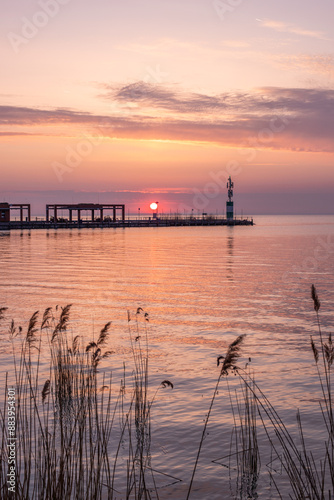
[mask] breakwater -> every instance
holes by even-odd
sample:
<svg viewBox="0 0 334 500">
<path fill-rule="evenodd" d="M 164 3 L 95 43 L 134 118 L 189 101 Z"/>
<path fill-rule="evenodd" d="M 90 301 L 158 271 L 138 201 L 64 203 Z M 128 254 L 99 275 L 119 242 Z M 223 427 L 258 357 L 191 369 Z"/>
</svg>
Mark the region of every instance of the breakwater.
<svg viewBox="0 0 334 500">
<path fill-rule="evenodd" d="M 243 218 L 225 219 L 227 218 L 209 216 L 204 218 L 186 217 L 150 218 L 132 218 L 116 220 L 105 220 L 101 221 L 91 220 L 72 220 L 50 221 L 42 220 L 18 221 L 0 222 L 0 231 L 24 229 L 28 230 L 37 229 L 64 229 L 87 228 L 115 228 L 148 227 L 193 226 L 245 226 L 254 225 L 253 218 Z"/>
</svg>

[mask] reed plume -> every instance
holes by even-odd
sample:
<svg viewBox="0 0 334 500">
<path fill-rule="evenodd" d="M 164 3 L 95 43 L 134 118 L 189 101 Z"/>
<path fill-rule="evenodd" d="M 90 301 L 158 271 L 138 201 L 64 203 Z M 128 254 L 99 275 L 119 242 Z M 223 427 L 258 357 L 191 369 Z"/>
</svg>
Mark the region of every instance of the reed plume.
<svg viewBox="0 0 334 500">
<path fill-rule="evenodd" d="M 26 341 L 30 347 L 34 346 L 34 344 L 37 340 L 37 338 L 36 334 L 37 330 L 36 326 L 37 324 L 39 311 L 36 311 L 31 317 L 29 321 L 29 323 L 26 337 Z"/>
<path fill-rule="evenodd" d="M 105 324 L 105 326 L 101 329 L 99 337 L 97 343 L 98 346 L 103 345 L 105 344 L 108 338 L 109 334 L 110 327 L 111 325 L 111 321 L 109 321 L 109 322 Z"/>
<path fill-rule="evenodd" d="M 72 351 L 74 355 L 78 353 L 79 347 L 79 342 L 80 336 L 78 335 L 73 339 L 72 346 Z"/>
<path fill-rule="evenodd" d="M 51 322 L 54 318 L 53 319 L 52 309 L 53 308 L 49 307 L 45 309 L 42 320 L 41 329 L 42 330 L 46 328 L 49 328 L 51 324 Z"/>
<path fill-rule="evenodd" d="M 86 352 L 88 352 L 93 349 L 97 347 L 97 346 L 96 342 L 92 341 L 91 341 L 87 344 L 86 348 Z"/>
<path fill-rule="evenodd" d="M 170 387 L 173 389 L 174 387 L 173 383 L 168 380 L 163 380 L 165 381 L 162 381 L 160 385 L 162 385 L 163 388 Z"/>
<path fill-rule="evenodd" d="M 318 363 L 319 359 L 319 352 L 316 346 L 312 336 L 311 337 L 311 346 L 316 363 Z"/>
<path fill-rule="evenodd" d="M 16 336 L 17 335 L 16 330 L 15 323 L 13 319 L 11 322 L 11 324 L 9 330 L 10 337 L 12 338 Z"/>
<path fill-rule="evenodd" d="M 64 307 L 60 308 L 62 309 L 60 316 L 59 321 L 55 328 L 54 333 L 55 334 L 59 332 L 63 332 L 66 331 L 70 315 L 70 309 L 72 306 L 72 304 L 69 304 Z"/>
<path fill-rule="evenodd" d="M 240 353 L 241 345 L 245 337 L 245 334 L 241 334 L 243 335 L 238 336 L 236 340 L 229 345 L 226 356 L 225 355 L 224 361 L 222 365 L 221 371 L 221 375 L 227 375 L 229 370 L 231 369 L 235 370 L 239 368 L 235 365 L 235 364 L 237 360 L 240 356 Z"/>
<path fill-rule="evenodd" d="M 49 378 L 45 383 L 42 390 L 42 401 L 44 402 L 47 396 L 50 392 L 50 383 L 51 385 Z"/>
<path fill-rule="evenodd" d="M 320 303 L 316 289 L 314 285 L 315 284 L 312 284 L 311 289 L 311 296 L 313 300 L 314 306 L 315 311 L 318 312 L 320 308 Z"/>
<path fill-rule="evenodd" d="M 331 333 L 329 333 L 328 338 L 328 343 L 325 343 L 324 346 L 324 350 L 325 358 L 329 367 L 333 364 L 334 358 L 334 346 Z"/>
</svg>

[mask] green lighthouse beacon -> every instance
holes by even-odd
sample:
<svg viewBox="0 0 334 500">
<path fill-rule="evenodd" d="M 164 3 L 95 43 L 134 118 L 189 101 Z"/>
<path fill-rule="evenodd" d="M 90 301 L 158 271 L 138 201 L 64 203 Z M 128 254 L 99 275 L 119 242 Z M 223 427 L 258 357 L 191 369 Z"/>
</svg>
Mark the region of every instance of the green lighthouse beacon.
<svg viewBox="0 0 334 500">
<path fill-rule="evenodd" d="M 231 180 L 231 176 L 229 176 L 227 184 L 228 194 L 228 199 L 226 203 L 226 216 L 227 220 L 233 220 L 234 216 L 234 211 L 232 198 L 233 196 L 233 192 L 234 184 Z"/>
</svg>

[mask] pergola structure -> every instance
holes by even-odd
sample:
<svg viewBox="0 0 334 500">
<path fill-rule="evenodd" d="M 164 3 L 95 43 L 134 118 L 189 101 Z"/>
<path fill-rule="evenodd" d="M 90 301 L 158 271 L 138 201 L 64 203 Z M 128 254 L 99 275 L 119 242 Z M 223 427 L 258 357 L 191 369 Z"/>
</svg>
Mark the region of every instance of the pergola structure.
<svg viewBox="0 0 334 500">
<path fill-rule="evenodd" d="M 112 211 L 112 217 L 113 221 L 117 221 L 116 214 L 117 216 L 117 211 L 121 211 L 121 220 L 124 221 L 125 217 L 125 204 L 97 204 L 81 203 L 79 204 L 50 204 L 46 205 L 46 221 L 50 221 L 50 216 L 53 216 L 54 221 L 57 222 L 58 218 L 58 210 L 65 210 L 69 212 L 69 221 L 72 222 L 73 220 L 73 212 L 77 212 L 77 220 L 80 221 L 81 217 L 81 212 L 86 211 L 91 211 L 91 221 L 95 221 L 95 211 L 98 211 L 99 213 L 100 220 L 103 221 L 104 213 L 106 211 Z"/>
<path fill-rule="evenodd" d="M 24 210 L 26 210 L 26 221 L 30 221 L 31 219 L 31 205 L 29 204 L 18 204 L 0 203 L 0 222 L 10 222 L 11 216 L 11 211 L 15 210 L 19 210 L 20 212 L 20 221 L 23 222 L 24 218 Z"/>
</svg>

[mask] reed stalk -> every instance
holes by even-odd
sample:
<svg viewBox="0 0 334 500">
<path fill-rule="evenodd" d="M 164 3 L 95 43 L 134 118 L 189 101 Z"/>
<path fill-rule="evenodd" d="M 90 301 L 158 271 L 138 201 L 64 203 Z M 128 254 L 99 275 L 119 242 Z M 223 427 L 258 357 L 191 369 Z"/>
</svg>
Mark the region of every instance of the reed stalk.
<svg viewBox="0 0 334 500">
<path fill-rule="evenodd" d="M 220 356 L 217 360 L 218 366 L 220 359 L 224 359 L 216 384 L 210 403 L 209 409 L 207 414 L 205 420 L 198 449 L 187 494 L 186 500 L 190 498 L 192 488 L 203 444 L 214 403 L 219 387 L 221 381 L 224 376 L 227 376 L 230 371 L 236 369 L 236 365 L 235 364 L 240 355 L 240 351 L 241 345 L 244 339 L 245 335 L 239 335 L 229 346 L 225 357 Z"/>
</svg>

